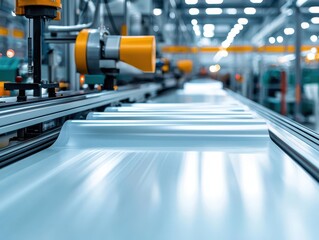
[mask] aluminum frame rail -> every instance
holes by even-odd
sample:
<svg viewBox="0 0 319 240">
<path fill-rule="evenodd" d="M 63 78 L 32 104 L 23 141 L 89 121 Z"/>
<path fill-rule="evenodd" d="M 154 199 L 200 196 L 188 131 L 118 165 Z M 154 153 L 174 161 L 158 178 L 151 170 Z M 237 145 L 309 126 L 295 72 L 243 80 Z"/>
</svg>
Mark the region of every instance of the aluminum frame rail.
<svg viewBox="0 0 319 240">
<path fill-rule="evenodd" d="M 228 94 L 246 105 L 261 116 L 268 122 L 269 126 L 270 136 L 275 143 L 279 146 L 290 156 L 297 162 L 313 177 L 319 182 L 319 134 L 300 124 L 290 119 L 264 107 L 229 90 L 227 90 Z"/>
<path fill-rule="evenodd" d="M 157 84 L 150 84 L 148 85 L 142 85 L 140 88 L 120 91 L 116 92 L 107 92 L 83 95 L 83 98 L 76 97 L 72 97 L 27 104 L 23 104 L 18 108 L 0 108 L 0 134 L 2 134 L 13 131 L 47 121 L 58 118 L 100 107 L 116 102 L 122 101 L 128 99 L 132 101 L 139 100 L 147 95 L 154 95 L 157 91 L 161 90 L 161 86 Z"/>
</svg>

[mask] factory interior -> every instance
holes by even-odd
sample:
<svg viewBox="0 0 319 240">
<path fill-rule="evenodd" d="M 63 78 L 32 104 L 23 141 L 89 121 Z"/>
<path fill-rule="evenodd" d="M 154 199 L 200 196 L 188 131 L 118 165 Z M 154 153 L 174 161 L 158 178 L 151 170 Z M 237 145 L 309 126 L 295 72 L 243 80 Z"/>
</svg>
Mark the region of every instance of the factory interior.
<svg viewBox="0 0 319 240">
<path fill-rule="evenodd" d="M 260 239 L 316 240 L 319 233 L 319 0 L 0 0 L 0 240 L 111 239 L 199 239 L 244 240 Z"/>
</svg>

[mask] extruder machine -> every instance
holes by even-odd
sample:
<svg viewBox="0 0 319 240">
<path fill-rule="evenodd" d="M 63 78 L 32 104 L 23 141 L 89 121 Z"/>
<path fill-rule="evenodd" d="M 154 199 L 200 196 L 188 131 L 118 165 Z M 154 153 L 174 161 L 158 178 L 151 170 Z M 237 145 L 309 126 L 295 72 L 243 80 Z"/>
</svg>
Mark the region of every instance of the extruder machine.
<svg viewBox="0 0 319 240">
<path fill-rule="evenodd" d="M 155 72 L 155 38 L 150 36 L 143 37 L 115 36 L 100 29 L 80 29 L 75 40 L 75 54 L 77 70 L 83 74 L 103 74 L 105 91 L 95 92 L 69 93 L 63 96 L 56 92 L 54 83 L 44 83 L 36 80 L 41 71 L 30 60 L 30 76 L 34 79 L 33 83 L 9 83 L 7 89 L 19 89 L 18 103 L 9 101 L 0 105 L 0 135 L 3 146 L 0 150 L 0 239 L 226 239 L 317 239 L 319 235 L 318 221 L 319 217 L 319 138 L 318 134 L 231 91 L 223 89 L 222 83 L 208 79 L 193 79 L 183 84 L 183 88 L 166 90 L 162 84 L 151 83 L 115 90 L 119 60 L 147 72 Z M 41 21 L 58 16 L 57 12 L 62 7 L 60 1 L 37 1 L 17 0 L 18 13 Z M 24 93 L 31 88 L 35 95 L 31 98 Z M 41 96 L 43 87 L 50 89 L 47 96 Z"/>
</svg>

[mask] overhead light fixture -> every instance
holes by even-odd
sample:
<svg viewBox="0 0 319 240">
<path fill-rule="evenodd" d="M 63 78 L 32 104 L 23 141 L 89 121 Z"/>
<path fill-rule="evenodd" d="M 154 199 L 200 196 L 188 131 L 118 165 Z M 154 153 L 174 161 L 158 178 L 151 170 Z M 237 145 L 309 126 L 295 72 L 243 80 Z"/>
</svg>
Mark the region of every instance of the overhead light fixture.
<svg viewBox="0 0 319 240">
<path fill-rule="evenodd" d="M 309 7 L 309 12 L 312 13 L 319 13 L 319 6 L 312 6 L 314 7 Z"/>
<path fill-rule="evenodd" d="M 263 0 L 250 0 L 251 3 L 254 3 L 259 4 L 263 2 Z"/>
<path fill-rule="evenodd" d="M 156 16 L 160 16 L 162 13 L 162 9 L 158 8 L 154 8 L 153 10 L 153 14 Z"/>
<path fill-rule="evenodd" d="M 248 15 L 252 15 L 256 14 L 256 9 L 252 7 L 248 7 L 244 9 L 244 13 Z"/>
<path fill-rule="evenodd" d="M 219 71 L 220 71 L 221 67 L 219 64 L 215 64 L 217 65 L 213 65 L 209 67 L 210 72 L 215 73 Z"/>
<path fill-rule="evenodd" d="M 301 28 L 304 29 L 308 29 L 310 26 L 311 25 L 307 22 L 302 22 L 301 24 Z"/>
<path fill-rule="evenodd" d="M 281 36 L 278 36 L 276 40 L 277 40 L 278 43 L 282 43 L 284 40 L 285 39 Z"/>
<path fill-rule="evenodd" d="M 292 28 L 285 28 L 284 31 L 285 35 L 293 35 L 295 32 L 296 31 Z"/>
<path fill-rule="evenodd" d="M 195 35 L 197 36 L 201 36 L 201 32 L 199 31 L 195 31 Z"/>
<path fill-rule="evenodd" d="M 315 17 L 311 19 L 311 22 L 314 24 L 319 24 L 319 17 Z"/>
<path fill-rule="evenodd" d="M 189 10 L 189 14 L 192 15 L 198 15 L 199 13 L 199 9 L 195 8 L 190 8 Z"/>
<path fill-rule="evenodd" d="M 248 24 L 248 22 L 249 22 L 247 18 L 239 18 L 238 21 L 239 24 L 244 25 Z"/>
<path fill-rule="evenodd" d="M 207 38 L 211 38 L 214 37 L 214 32 L 210 31 L 204 31 L 203 36 Z"/>
<path fill-rule="evenodd" d="M 229 32 L 228 35 L 227 39 L 228 38 L 233 40 L 235 38 L 236 34 L 233 32 Z"/>
<path fill-rule="evenodd" d="M 204 31 L 214 31 L 215 27 L 215 25 L 213 24 L 205 24 L 203 27 Z"/>
<path fill-rule="evenodd" d="M 237 13 L 237 9 L 235 8 L 229 8 L 225 9 L 226 14 L 232 15 L 236 15 Z"/>
<path fill-rule="evenodd" d="M 185 0 L 185 3 L 188 5 L 193 5 L 198 3 L 198 0 Z"/>
<path fill-rule="evenodd" d="M 192 19 L 191 22 L 192 25 L 197 25 L 198 24 L 198 20 L 196 19 Z"/>
<path fill-rule="evenodd" d="M 235 23 L 234 28 L 239 30 L 243 30 L 243 25 L 239 24 L 236 24 Z"/>
<path fill-rule="evenodd" d="M 197 25 L 194 25 L 193 28 L 194 31 L 199 31 L 200 29 L 201 28 Z"/>
<path fill-rule="evenodd" d="M 222 4 L 224 0 L 206 0 L 206 3 L 209 4 Z"/>
<path fill-rule="evenodd" d="M 277 40 L 273 37 L 271 37 L 268 39 L 270 44 L 274 44 L 276 41 Z"/>
<path fill-rule="evenodd" d="M 230 46 L 231 43 L 229 41 L 225 41 L 223 42 L 222 43 L 222 47 L 226 49 Z"/>
<path fill-rule="evenodd" d="M 306 57 L 308 59 L 306 60 L 313 61 L 316 59 L 316 54 L 312 53 L 308 53 Z"/>
<path fill-rule="evenodd" d="M 223 10 L 220 8 L 207 8 L 206 10 L 206 14 L 209 15 L 218 15 L 222 14 Z"/>
<path fill-rule="evenodd" d="M 240 30 L 238 29 L 233 28 L 233 30 L 232 28 L 230 32 L 235 35 L 238 35 L 240 32 Z"/>
<path fill-rule="evenodd" d="M 223 0 L 206 0 L 206 3 L 209 4 L 221 4 L 225 1 Z"/>
<path fill-rule="evenodd" d="M 316 42 L 318 41 L 318 36 L 316 35 L 312 35 L 310 38 L 311 41 L 315 43 Z"/>
</svg>

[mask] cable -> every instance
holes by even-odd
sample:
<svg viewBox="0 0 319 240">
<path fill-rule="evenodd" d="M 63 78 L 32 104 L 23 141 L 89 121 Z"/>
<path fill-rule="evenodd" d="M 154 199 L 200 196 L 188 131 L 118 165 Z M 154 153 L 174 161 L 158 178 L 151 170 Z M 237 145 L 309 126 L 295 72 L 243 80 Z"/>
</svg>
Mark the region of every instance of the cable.
<svg viewBox="0 0 319 240">
<path fill-rule="evenodd" d="M 108 0 L 105 0 L 106 9 L 107 11 L 109 20 L 111 24 L 112 28 L 116 35 L 120 35 L 120 33 L 116 27 L 116 25 L 112 14 L 109 6 Z"/>
</svg>

